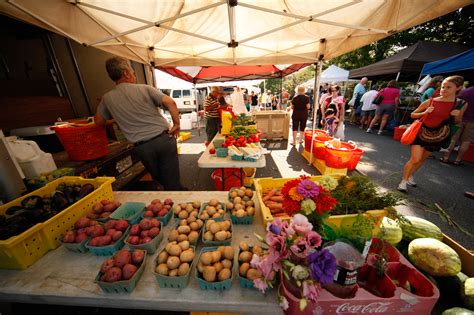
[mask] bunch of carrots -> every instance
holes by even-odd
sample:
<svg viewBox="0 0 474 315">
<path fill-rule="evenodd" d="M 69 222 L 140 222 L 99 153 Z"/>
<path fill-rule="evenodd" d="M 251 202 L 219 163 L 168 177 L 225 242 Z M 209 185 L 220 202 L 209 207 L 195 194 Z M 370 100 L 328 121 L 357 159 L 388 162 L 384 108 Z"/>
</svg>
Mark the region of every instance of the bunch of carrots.
<svg viewBox="0 0 474 315">
<path fill-rule="evenodd" d="M 283 203 L 284 197 L 281 192 L 281 188 L 270 188 L 263 190 L 263 191 L 262 195 L 264 204 L 270 209 L 272 215 L 281 214 L 285 214 L 283 210 Z"/>
</svg>

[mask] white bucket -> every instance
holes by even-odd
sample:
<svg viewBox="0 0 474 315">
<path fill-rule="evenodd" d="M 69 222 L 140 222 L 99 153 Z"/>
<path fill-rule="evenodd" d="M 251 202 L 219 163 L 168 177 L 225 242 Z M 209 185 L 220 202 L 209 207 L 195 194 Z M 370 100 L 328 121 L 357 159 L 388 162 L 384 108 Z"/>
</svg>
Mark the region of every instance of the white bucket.
<svg viewBox="0 0 474 315">
<path fill-rule="evenodd" d="M 16 159 L 24 173 L 25 177 L 30 178 L 38 177 L 43 173 L 50 172 L 57 169 L 57 168 L 51 154 L 43 152 L 34 141 L 16 140 L 16 137 L 8 137 L 7 141 Z"/>
</svg>

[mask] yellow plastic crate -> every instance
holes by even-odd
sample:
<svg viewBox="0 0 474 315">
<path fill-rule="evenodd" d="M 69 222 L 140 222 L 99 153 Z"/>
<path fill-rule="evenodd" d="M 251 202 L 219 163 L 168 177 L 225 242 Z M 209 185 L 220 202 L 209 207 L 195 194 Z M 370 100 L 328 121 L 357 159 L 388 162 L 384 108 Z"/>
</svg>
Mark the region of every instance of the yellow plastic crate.
<svg viewBox="0 0 474 315">
<path fill-rule="evenodd" d="M 325 160 L 317 159 L 315 155 L 313 153 L 312 164 L 322 175 L 347 175 L 347 168 L 343 168 L 339 169 L 333 168 L 326 166 Z M 302 154 L 305 159 L 309 162 L 310 158 L 310 153 L 304 149 Z"/>
<path fill-rule="evenodd" d="M 179 132 L 178 141 L 178 142 L 182 142 L 187 140 L 191 138 L 191 132 Z"/>
<path fill-rule="evenodd" d="M 285 182 L 295 178 L 278 178 L 276 179 L 268 177 L 270 178 L 258 178 L 254 179 L 254 183 L 257 196 L 262 216 L 262 222 L 265 227 L 274 220 L 274 218 L 269 208 L 264 205 L 263 198 L 263 191 L 268 189 L 277 188 L 282 188 Z M 383 209 L 384 210 L 371 210 L 364 212 L 364 216 L 365 216 L 374 220 L 374 227 L 371 233 L 375 236 L 379 233 L 381 221 L 387 214 L 387 210 Z M 358 214 L 349 214 L 347 215 L 332 215 L 325 221 L 333 224 L 338 227 L 340 227 L 342 223 L 347 224 L 352 224 L 355 220 Z M 284 214 L 276 216 L 283 220 L 290 220 L 290 216 Z M 310 179 L 316 182 L 323 176 L 312 176 Z M 341 176 L 332 176 L 337 179 Z"/>
<path fill-rule="evenodd" d="M 35 195 L 41 196 L 51 194 L 60 183 L 77 184 L 84 184 L 89 183 L 95 186 L 95 190 L 90 194 L 73 204 L 45 222 L 37 224 L 19 235 L 10 238 L 6 240 L 0 240 L 0 268 L 11 269 L 26 269 L 50 250 L 57 248 L 60 244 L 58 241 L 59 237 L 67 230 L 72 228 L 73 224 L 81 217 L 86 215 L 92 208 L 95 204 L 104 199 L 111 200 L 113 199 L 112 183 L 116 180 L 112 177 L 100 177 L 93 179 L 85 179 L 81 177 L 71 176 L 67 176 L 56 179 L 45 186 L 29 194 L 16 199 L 0 207 L 0 214 L 4 214 L 9 207 L 20 205 L 24 198 Z"/>
</svg>

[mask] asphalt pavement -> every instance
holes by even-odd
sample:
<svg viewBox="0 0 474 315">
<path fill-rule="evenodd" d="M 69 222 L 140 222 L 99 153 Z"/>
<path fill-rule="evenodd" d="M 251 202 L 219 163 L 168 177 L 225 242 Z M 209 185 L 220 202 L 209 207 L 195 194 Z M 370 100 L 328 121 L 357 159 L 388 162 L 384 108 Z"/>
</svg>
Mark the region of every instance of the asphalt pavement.
<svg viewBox="0 0 474 315">
<path fill-rule="evenodd" d="M 474 234 L 474 200 L 464 197 L 464 190 L 474 190 L 474 164 L 466 163 L 462 166 L 455 166 L 451 164 L 443 164 L 438 160 L 442 153 L 437 152 L 426 163 L 415 176 L 417 184 L 416 188 L 409 187 L 408 193 L 403 194 L 406 198 L 406 205 L 397 207 L 399 213 L 407 215 L 415 215 L 429 220 L 439 226 L 444 233 L 448 235 L 468 249 L 474 250 L 474 237 L 468 234 Z M 352 140 L 365 152 L 356 170 L 369 177 L 379 185 L 382 189 L 395 190 L 402 176 L 402 169 L 410 154 L 410 147 L 402 145 L 393 139 L 391 135 L 368 134 L 356 126 L 346 125 L 346 140 Z M 266 155 L 266 168 L 257 169 L 256 178 L 267 177 L 280 178 L 297 177 L 302 174 L 319 175 L 318 171 L 301 156 L 303 145 L 290 146 L 287 140 L 262 141 L 262 144 L 271 152 Z M 192 129 L 192 137 L 181 144 L 180 164 L 182 181 L 185 186 L 194 191 L 217 190 L 210 175 L 215 169 L 202 169 L 197 166 L 197 161 L 204 150 L 205 129 Z M 451 226 L 443 217 L 444 211 L 458 227 Z"/>
</svg>

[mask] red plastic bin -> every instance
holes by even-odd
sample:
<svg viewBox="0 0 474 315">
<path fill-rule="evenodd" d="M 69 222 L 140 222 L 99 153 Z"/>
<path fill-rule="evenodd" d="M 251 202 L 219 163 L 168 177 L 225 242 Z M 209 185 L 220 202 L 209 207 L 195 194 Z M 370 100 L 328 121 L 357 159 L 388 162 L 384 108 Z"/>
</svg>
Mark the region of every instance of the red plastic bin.
<svg viewBox="0 0 474 315">
<path fill-rule="evenodd" d="M 305 130 L 304 134 L 305 138 L 305 144 L 304 146 L 306 151 L 309 152 L 310 152 L 311 148 L 311 143 L 313 136 L 313 135 L 318 136 L 327 136 L 327 132 L 323 130 L 317 129 L 313 130 Z"/>
<path fill-rule="evenodd" d="M 337 169 L 344 168 L 348 168 L 350 162 L 352 158 L 353 153 L 355 149 L 354 145 L 347 142 L 341 142 L 341 148 L 335 148 L 329 147 L 325 145 L 326 154 L 324 159 L 326 163 L 326 166 Z"/>
<path fill-rule="evenodd" d="M 98 159 L 108 154 L 109 150 L 107 140 L 106 128 L 102 126 L 94 125 L 96 124 L 80 126 L 81 122 L 74 122 L 74 125 L 66 124 L 52 127 L 62 144 L 69 157 L 69 160 L 76 161 L 84 161 Z"/>
<path fill-rule="evenodd" d="M 245 181 L 246 175 L 244 171 L 242 171 L 242 177 L 243 175 L 242 183 L 240 178 L 241 174 L 239 168 L 224 168 L 224 190 L 227 191 L 231 189 L 229 188 L 236 187 L 241 187 L 243 182 Z M 216 169 L 211 173 L 211 178 L 214 182 L 215 187 L 217 191 L 222 191 L 222 169 Z"/>
<path fill-rule="evenodd" d="M 361 158 L 364 153 L 365 152 L 361 149 L 357 148 L 352 152 L 352 155 L 347 167 L 348 170 L 355 170 L 356 167 Z"/>
<path fill-rule="evenodd" d="M 315 136 L 313 142 L 314 142 L 313 147 L 313 152 L 318 159 L 325 160 L 327 155 L 326 144 L 325 146 L 326 141 L 330 141 L 334 139 L 333 137 L 327 136 Z"/>
</svg>

